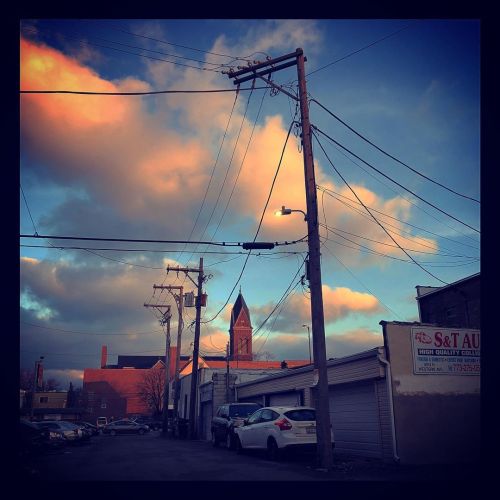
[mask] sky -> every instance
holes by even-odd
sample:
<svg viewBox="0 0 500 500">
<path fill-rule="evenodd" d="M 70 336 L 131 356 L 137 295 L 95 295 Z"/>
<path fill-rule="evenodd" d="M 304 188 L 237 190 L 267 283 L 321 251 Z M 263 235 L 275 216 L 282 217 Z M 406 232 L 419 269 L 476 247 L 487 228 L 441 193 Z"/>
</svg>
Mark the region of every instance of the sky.
<svg viewBox="0 0 500 500">
<path fill-rule="evenodd" d="M 308 243 L 300 240 L 308 231 L 300 211 L 279 218 L 274 213 L 282 207 L 306 211 L 304 171 L 296 102 L 283 92 L 271 91 L 261 79 L 241 84 L 238 94 L 226 71 L 304 49 L 310 121 L 317 128 L 313 144 L 321 243 L 321 263 L 327 358 L 340 357 L 383 345 L 381 321 L 418 321 L 416 285 L 441 286 L 480 272 L 480 24 L 478 20 L 337 19 L 181 20 L 147 19 L 23 19 L 20 24 L 20 91 L 140 92 L 229 90 L 224 92 L 117 95 L 20 93 L 20 234 L 189 242 L 185 244 L 66 240 L 20 237 L 20 368 L 29 369 L 44 355 L 45 377 L 81 384 L 84 368 L 99 368 L 101 345 L 107 345 L 110 364 L 118 354 L 164 354 L 165 340 L 158 310 L 144 307 L 144 303 L 172 305 L 172 342 L 175 346 L 178 318 L 173 297 L 152 285 L 182 285 L 187 292 L 195 289 L 184 273 L 167 272 L 166 267 L 197 267 L 203 257 L 208 301 L 202 312 L 200 354 L 224 355 L 227 342 L 231 307 L 241 289 L 252 316 L 254 353 L 271 353 L 275 359 L 309 359 L 307 325 L 311 325 L 310 294 L 303 272 Z M 292 94 L 297 94 L 297 70 L 294 66 L 272 73 L 273 82 Z M 262 217 L 257 240 L 282 243 L 271 250 L 246 252 L 240 247 L 207 244 L 253 242 Z M 186 308 L 181 353 L 192 353 L 194 308 Z"/>
</svg>

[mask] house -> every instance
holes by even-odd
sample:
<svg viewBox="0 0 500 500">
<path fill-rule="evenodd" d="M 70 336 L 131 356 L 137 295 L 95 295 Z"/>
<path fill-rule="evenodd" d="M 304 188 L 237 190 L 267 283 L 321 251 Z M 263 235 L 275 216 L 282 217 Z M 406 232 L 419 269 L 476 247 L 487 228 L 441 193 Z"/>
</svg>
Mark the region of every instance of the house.
<svg viewBox="0 0 500 500">
<path fill-rule="evenodd" d="M 165 356 L 140 356 L 118 355 L 117 362 L 114 366 L 107 363 L 107 346 L 102 346 L 101 355 L 101 368 L 88 368 L 84 369 L 83 390 L 86 409 L 85 417 L 88 421 L 95 422 L 98 417 L 107 417 L 109 421 L 127 417 L 152 414 L 153 410 L 146 400 L 144 386 L 149 384 L 151 392 L 162 398 L 162 387 L 159 380 L 150 379 L 150 383 L 146 381 L 149 376 L 155 375 L 154 370 L 165 369 Z M 173 379 L 175 371 L 176 346 L 172 346 L 170 352 L 170 378 Z M 190 358 L 180 355 L 181 366 Z"/>
<path fill-rule="evenodd" d="M 45 391 L 43 392 L 35 392 L 34 397 L 33 408 L 25 403 L 21 409 L 21 415 L 32 418 L 34 420 L 61 420 L 76 421 L 81 419 L 83 412 L 83 408 L 67 408 L 67 403 L 68 391 Z"/>
<path fill-rule="evenodd" d="M 429 323 L 447 327 L 456 327 L 480 329 L 480 273 L 473 275 L 443 287 L 435 287 L 417 286 L 417 299 L 419 314 L 419 320 L 423 323 Z"/>
</svg>

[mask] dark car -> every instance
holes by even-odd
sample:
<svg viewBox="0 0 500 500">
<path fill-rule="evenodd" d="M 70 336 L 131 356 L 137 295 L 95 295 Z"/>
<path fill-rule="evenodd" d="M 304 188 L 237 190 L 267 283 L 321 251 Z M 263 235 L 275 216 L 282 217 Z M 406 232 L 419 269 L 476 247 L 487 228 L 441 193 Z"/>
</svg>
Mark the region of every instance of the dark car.
<svg viewBox="0 0 500 500">
<path fill-rule="evenodd" d="M 216 414 L 212 420 L 211 429 L 212 443 L 216 448 L 223 441 L 228 449 L 232 449 L 235 443 L 234 436 L 235 438 L 234 428 L 243 425 L 243 420 L 262 407 L 262 405 L 255 403 L 229 403 L 219 407 Z"/>
<path fill-rule="evenodd" d="M 146 425 L 152 430 L 156 431 L 161 429 L 163 425 L 163 421 L 160 419 L 152 417 L 146 416 L 142 416 L 144 417 L 138 417 L 133 419 L 133 421 L 139 424 Z"/>
<path fill-rule="evenodd" d="M 19 451 L 21 456 L 24 457 L 37 455 L 46 451 L 51 448 L 50 435 L 50 431 L 46 429 L 40 429 L 36 424 L 24 419 L 20 419 L 19 426 Z"/>
<path fill-rule="evenodd" d="M 98 435 L 99 433 L 99 429 L 94 425 L 90 423 L 82 421 L 73 422 L 80 427 L 83 427 L 89 431 L 91 436 Z"/>
<path fill-rule="evenodd" d="M 133 433 L 144 434 L 150 431 L 150 428 L 146 425 L 137 423 L 129 419 L 122 419 L 110 423 L 102 427 L 103 434 L 109 434 L 113 435 L 120 434 L 131 434 Z"/>
<path fill-rule="evenodd" d="M 64 421 L 51 421 L 43 420 L 35 423 L 39 429 L 46 429 L 50 431 L 50 438 L 55 442 L 63 440 L 62 441 L 68 444 L 80 444 L 84 438 L 83 430 L 76 425 L 70 422 Z"/>
</svg>

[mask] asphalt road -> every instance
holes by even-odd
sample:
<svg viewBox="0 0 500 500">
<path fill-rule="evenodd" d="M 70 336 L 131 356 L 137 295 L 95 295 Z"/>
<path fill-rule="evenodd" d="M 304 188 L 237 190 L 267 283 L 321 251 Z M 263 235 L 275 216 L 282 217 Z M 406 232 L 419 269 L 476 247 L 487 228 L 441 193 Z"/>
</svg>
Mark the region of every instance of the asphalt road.
<svg viewBox="0 0 500 500">
<path fill-rule="evenodd" d="M 453 474 L 454 467 L 437 467 L 427 466 L 413 467 L 385 464 L 379 461 L 342 459 L 335 457 L 333 470 L 328 472 L 317 471 L 314 464 L 314 456 L 293 455 L 276 462 L 268 460 L 264 454 L 256 452 L 239 455 L 224 448 L 215 448 L 208 442 L 163 438 L 158 431 L 144 435 L 94 436 L 89 443 L 65 448 L 58 452 L 43 455 L 23 465 L 23 476 L 34 480 L 121 481 L 279 481 L 287 482 L 320 481 L 397 481 L 443 480 L 443 471 L 446 479 L 460 480 L 460 474 Z"/>
</svg>

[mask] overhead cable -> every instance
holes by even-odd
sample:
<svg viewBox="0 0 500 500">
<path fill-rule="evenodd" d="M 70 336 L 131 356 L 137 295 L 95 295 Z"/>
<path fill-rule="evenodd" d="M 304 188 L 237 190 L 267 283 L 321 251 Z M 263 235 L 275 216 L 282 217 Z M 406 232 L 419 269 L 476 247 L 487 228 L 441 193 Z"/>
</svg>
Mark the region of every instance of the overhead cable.
<svg viewBox="0 0 500 500">
<path fill-rule="evenodd" d="M 328 156 L 317 136 L 313 130 L 313 134 L 330 164 L 336 172 L 342 179 L 346 185 L 357 199 L 361 203 L 365 209 L 376 222 L 384 231 L 391 239 L 412 261 L 425 272 L 437 280 L 446 285 L 450 284 L 439 278 L 426 269 L 419 263 L 403 248 L 399 244 L 385 228 L 372 213 L 361 200 L 356 193 L 345 179 L 340 173 Z"/>
<path fill-rule="evenodd" d="M 332 112 L 320 103 L 315 99 L 311 99 L 310 102 L 314 102 L 317 104 L 359 137 L 385 155 L 411 170 L 413 172 L 431 182 L 459 196 L 470 200 L 480 204 L 480 201 L 476 199 L 466 195 L 460 193 L 429 177 L 408 165 L 392 155 L 388 153 L 375 144 L 364 136 L 358 132 Z"/>
<path fill-rule="evenodd" d="M 407 191 L 425 203 L 447 216 L 478 233 L 480 233 L 480 231 L 443 210 L 431 203 L 396 181 L 357 155 L 341 144 L 324 132 L 315 126 L 311 124 L 312 129 L 317 131 L 339 146 L 346 151 L 389 180 L 403 189 Z"/>
</svg>

